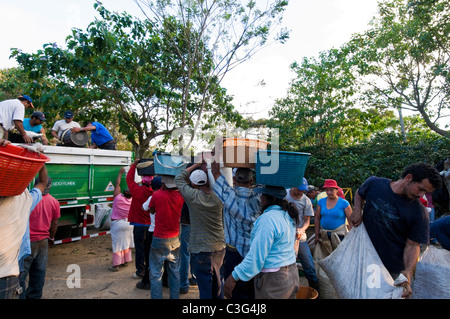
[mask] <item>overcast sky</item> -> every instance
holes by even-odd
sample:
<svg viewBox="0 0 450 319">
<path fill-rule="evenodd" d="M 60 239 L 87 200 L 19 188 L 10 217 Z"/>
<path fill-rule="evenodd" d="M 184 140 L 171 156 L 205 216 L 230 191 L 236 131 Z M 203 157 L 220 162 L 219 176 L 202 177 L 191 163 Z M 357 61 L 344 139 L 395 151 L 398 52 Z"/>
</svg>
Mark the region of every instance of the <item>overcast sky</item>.
<svg viewBox="0 0 450 319">
<path fill-rule="evenodd" d="M 234 98 L 236 108 L 242 113 L 251 114 L 255 119 L 266 116 L 275 99 L 285 96 L 289 83 L 293 76 L 289 68 L 290 64 L 303 58 L 317 56 L 320 51 L 337 48 L 350 39 L 351 35 L 366 30 L 371 19 L 376 14 L 377 0 L 291 0 L 284 16 L 284 25 L 291 31 L 289 40 L 284 44 L 273 45 L 259 52 L 250 60 L 238 66 L 227 75 L 222 84 Z M 56 42 L 60 46 L 65 47 L 65 39 L 74 27 L 83 29 L 98 16 L 93 6 L 94 0 L 23 0 L 15 1 L 0 0 L 0 68 L 14 67 L 17 63 L 9 58 L 11 48 L 18 48 L 27 53 L 33 53 L 42 48 L 43 44 Z M 133 0 L 102 0 L 103 5 L 110 11 L 126 12 L 134 16 L 143 17 L 142 13 Z M 258 85 L 262 80 L 266 85 Z"/>
</svg>

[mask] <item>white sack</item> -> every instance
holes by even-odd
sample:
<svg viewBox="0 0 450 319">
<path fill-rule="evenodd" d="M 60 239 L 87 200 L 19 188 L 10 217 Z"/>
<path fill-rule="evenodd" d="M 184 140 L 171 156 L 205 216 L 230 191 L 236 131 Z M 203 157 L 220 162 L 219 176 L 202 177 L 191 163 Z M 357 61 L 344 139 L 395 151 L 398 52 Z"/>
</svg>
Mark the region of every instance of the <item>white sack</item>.
<svg viewBox="0 0 450 319">
<path fill-rule="evenodd" d="M 368 235 L 364 223 L 357 227 L 353 227 L 338 247 L 326 258 L 317 262 L 327 274 L 340 299 L 400 299 L 403 292 L 403 287 L 395 287 L 393 279 L 381 261 Z"/>
<path fill-rule="evenodd" d="M 110 229 L 111 223 L 111 218 L 112 208 L 107 204 L 97 204 L 95 208 L 95 214 L 94 227 L 97 229 L 102 230 L 106 230 Z"/>
<path fill-rule="evenodd" d="M 450 251 L 443 249 L 439 249 L 433 246 L 428 246 L 416 266 L 415 277 L 412 288 L 413 292 L 412 299 L 450 299 Z"/>
</svg>

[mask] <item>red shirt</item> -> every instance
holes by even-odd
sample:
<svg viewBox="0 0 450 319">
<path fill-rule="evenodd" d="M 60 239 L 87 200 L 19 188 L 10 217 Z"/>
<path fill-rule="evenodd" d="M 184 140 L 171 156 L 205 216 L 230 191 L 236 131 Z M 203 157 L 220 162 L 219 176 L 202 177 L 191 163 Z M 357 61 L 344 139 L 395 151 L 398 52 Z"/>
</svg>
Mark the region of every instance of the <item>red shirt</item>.
<svg viewBox="0 0 450 319">
<path fill-rule="evenodd" d="M 127 185 L 131 194 L 132 194 L 132 198 L 128 217 L 128 221 L 132 224 L 144 225 L 149 226 L 151 223 L 149 213 L 144 211 L 141 205 L 146 202 L 149 197 L 153 195 L 153 188 L 149 187 L 143 185 L 141 186 L 136 183 L 134 179 L 135 177 L 136 165 L 132 163 L 126 177 Z"/>
<path fill-rule="evenodd" d="M 155 192 L 152 196 L 149 206 L 150 208 L 154 208 L 155 212 L 155 223 L 154 236 L 161 238 L 172 238 L 178 236 L 179 232 L 181 212 L 184 203 L 184 199 L 178 190 L 172 190 L 162 189 Z"/>
<path fill-rule="evenodd" d="M 31 212 L 29 220 L 30 236 L 30 241 L 32 242 L 39 241 L 50 237 L 50 231 L 51 223 L 53 219 L 59 219 L 60 215 L 60 204 L 54 197 L 49 194 L 43 196 L 41 201 L 36 205 L 35 209 Z"/>
</svg>

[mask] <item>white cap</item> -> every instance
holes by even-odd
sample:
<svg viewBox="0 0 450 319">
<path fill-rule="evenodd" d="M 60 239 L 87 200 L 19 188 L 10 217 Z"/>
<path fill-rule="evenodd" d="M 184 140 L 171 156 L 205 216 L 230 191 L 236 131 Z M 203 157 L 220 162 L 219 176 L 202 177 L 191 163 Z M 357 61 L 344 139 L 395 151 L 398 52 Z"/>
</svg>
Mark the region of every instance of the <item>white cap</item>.
<svg viewBox="0 0 450 319">
<path fill-rule="evenodd" d="M 202 170 L 200 169 L 196 169 L 198 170 L 195 170 L 191 173 L 189 178 L 192 183 L 196 185 L 202 186 L 207 184 L 207 177 L 206 173 Z"/>
</svg>

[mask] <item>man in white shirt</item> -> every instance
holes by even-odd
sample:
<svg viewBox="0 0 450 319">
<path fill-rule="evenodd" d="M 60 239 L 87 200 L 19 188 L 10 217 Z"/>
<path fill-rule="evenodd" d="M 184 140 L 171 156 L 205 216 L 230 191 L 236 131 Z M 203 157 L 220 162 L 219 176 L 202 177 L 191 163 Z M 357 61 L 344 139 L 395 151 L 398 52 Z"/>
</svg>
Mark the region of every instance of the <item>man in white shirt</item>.
<svg viewBox="0 0 450 319">
<path fill-rule="evenodd" d="M 24 117 L 26 108 L 34 108 L 32 100 L 29 96 L 25 95 L 20 95 L 17 99 L 13 99 L 7 100 L 0 102 L 0 138 L 7 139 L 8 137 L 8 131 L 15 127 L 23 137 L 25 143 L 32 143 L 32 138 L 27 135 L 24 129 L 23 124 Z"/>
<path fill-rule="evenodd" d="M 66 111 L 64 115 L 65 119 L 56 121 L 53 126 L 51 132 L 52 136 L 61 141 L 61 135 L 65 130 L 70 129 L 75 127 L 79 128 L 81 127 L 79 123 L 74 121 L 73 120 L 73 113 L 70 111 Z"/>
<path fill-rule="evenodd" d="M 40 182 L 29 192 L 26 188 L 22 194 L 15 196 L 0 197 L 0 293 L 0 299 L 9 299 L 18 297 L 19 279 L 18 277 L 20 272 L 19 265 L 19 259 L 25 254 L 29 253 L 29 239 L 28 222 L 30 213 L 42 198 L 42 193 L 47 185 L 48 179 L 47 171 L 45 165 L 39 170 L 39 178 Z M 0 138 L 0 149 L 11 142 Z"/>
<path fill-rule="evenodd" d="M 299 187 L 294 187 L 290 189 L 287 189 L 287 194 L 285 198 L 287 201 L 293 203 L 296 207 L 299 213 L 299 223 L 297 226 L 297 231 L 298 251 L 297 257 L 302 265 L 305 275 L 311 287 L 317 290 L 318 288 L 318 279 L 315 270 L 312 255 L 307 242 L 306 230 L 310 224 L 310 218 L 314 216 L 314 210 L 310 199 L 305 194 L 308 190 L 308 182 L 304 177 L 302 183 Z"/>
</svg>

